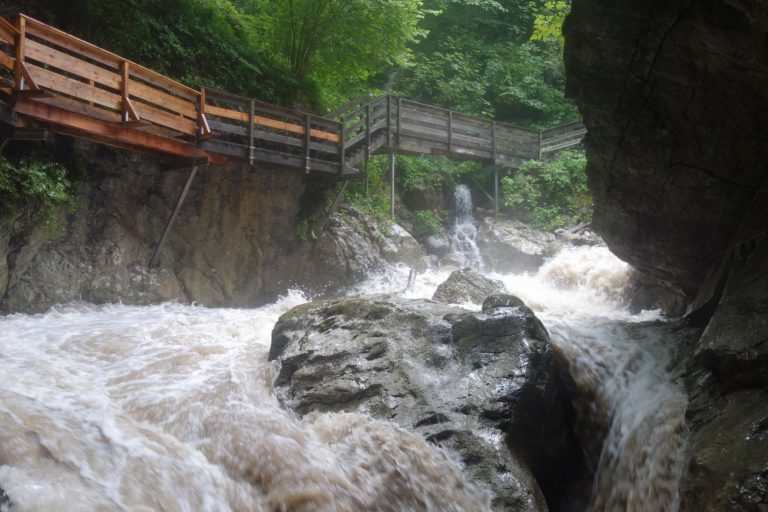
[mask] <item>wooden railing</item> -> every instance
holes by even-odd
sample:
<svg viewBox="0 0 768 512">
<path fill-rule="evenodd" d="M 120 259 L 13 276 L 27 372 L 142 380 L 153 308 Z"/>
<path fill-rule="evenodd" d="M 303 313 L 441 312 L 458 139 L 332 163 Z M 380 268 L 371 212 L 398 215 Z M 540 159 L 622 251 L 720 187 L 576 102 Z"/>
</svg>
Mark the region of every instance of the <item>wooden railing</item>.
<svg viewBox="0 0 768 512">
<path fill-rule="evenodd" d="M 342 173 L 344 161 L 341 142 L 344 134 L 343 124 L 323 117 L 307 114 L 255 100 L 213 91 L 205 91 L 204 112 L 210 126 L 217 136 L 201 142 L 204 149 L 242 160 L 248 160 L 252 163 L 257 159 L 291 167 L 333 173 Z"/>
<path fill-rule="evenodd" d="M 54 129 L 113 145 L 223 163 L 230 159 L 274 164 L 339 176 L 355 175 L 357 164 L 381 150 L 418 154 L 436 154 L 489 161 L 498 166 L 514 167 L 579 143 L 585 132 L 582 123 L 571 123 L 543 131 L 533 130 L 390 96 L 357 98 L 325 118 L 221 92 L 190 88 L 140 65 L 22 14 L 15 26 L 0 17 L 0 94 L 9 98 L 16 112 Z"/>
</svg>

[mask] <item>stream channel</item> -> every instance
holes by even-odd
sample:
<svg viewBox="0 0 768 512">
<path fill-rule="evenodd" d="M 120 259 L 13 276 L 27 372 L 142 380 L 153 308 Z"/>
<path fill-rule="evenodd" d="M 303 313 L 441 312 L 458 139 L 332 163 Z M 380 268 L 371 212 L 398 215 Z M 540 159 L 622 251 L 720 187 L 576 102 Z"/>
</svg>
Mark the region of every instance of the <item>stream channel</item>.
<svg viewBox="0 0 768 512">
<path fill-rule="evenodd" d="M 17 511 L 286 510 L 486 510 L 488 502 L 487 490 L 467 480 L 453 456 L 392 425 L 356 414 L 322 414 L 300 419 L 279 405 L 271 386 L 276 369 L 267 361 L 272 327 L 281 314 L 309 299 L 293 290 L 273 304 L 253 309 L 215 309 L 171 303 L 149 306 L 66 304 L 37 315 L 13 314 L 0 318 L 0 486 L 11 500 L 0 497 L 0 509 Z M 624 304 L 624 292 L 631 269 L 603 247 L 564 248 L 533 275 L 491 275 L 526 302 L 543 322 L 578 388 L 592 398 L 583 411 L 582 434 L 599 435 L 594 481 L 588 511 L 677 511 L 679 483 L 686 445 L 685 414 L 686 397 L 676 380 L 665 345 L 654 326 L 662 324 L 659 312 L 630 313 Z M 429 298 L 452 269 L 429 270 L 410 282 L 408 268 L 393 268 L 384 275 L 374 276 L 350 293 L 393 293 L 412 298 Z M 381 482 L 395 468 L 409 473 L 408 488 L 400 490 L 399 506 L 388 505 Z M 458 220 L 456 228 L 476 267 L 482 264 Z M 395 448 L 382 451 L 382 442 Z"/>
</svg>

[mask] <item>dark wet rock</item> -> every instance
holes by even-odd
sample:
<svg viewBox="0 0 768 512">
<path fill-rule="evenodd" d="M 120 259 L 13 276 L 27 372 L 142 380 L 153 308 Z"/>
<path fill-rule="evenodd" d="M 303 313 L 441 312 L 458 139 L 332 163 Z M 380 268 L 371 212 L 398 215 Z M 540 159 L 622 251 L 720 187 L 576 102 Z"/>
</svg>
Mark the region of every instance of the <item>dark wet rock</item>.
<svg viewBox="0 0 768 512">
<path fill-rule="evenodd" d="M 587 175 L 594 202 L 593 227 L 615 254 L 636 268 L 673 285 L 692 298 L 711 263 L 728 246 L 766 175 L 768 128 L 768 25 L 764 2 L 740 0 L 715 0 L 707 2 L 658 2 L 651 0 L 617 2 L 610 0 L 575 0 L 564 30 L 566 40 L 565 55 L 568 94 L 575 99 L 586 125 Z"/>
<path fill-rule="evenodd" d="M 461 308 L 422 300 L 399 299 L 387 296 L 369 296 L 316 302 L 297 307 L 282 316 L 274 328 L 269 358 L 281 362 L 275 390 L 285 405 L 302 415 L 315 411 L 360 411 L 416 431 L 431 441 L 457 452 L 473 476 L 490 484 L 496 495 L 496 510 L 546 510 L 539 486 L 550 495 L 557 495 L 566 476 L 573 447 L 565 420 L 564 403 L 546 330 L 525 304 L 510 295 L 489 297 L 482 313 L 471 313 Z"/>
<path fill-rule="evenodd" d="M 350 208 L 340 208 L 322 230 L 314 223 L 302 220 L 302 208 L 307 203 L 322 203 L 318 198 L 306 196 L 324 185 L 301 173 L 237 166 L 200 169 L 162 252 L 158 268 L 148 269 L 148 264 L 189 171 L 164 169 L 160 161 L 91 144 L 55 139 L 85 167 L 78 182 L 76 212 L 70 213 L 63 208 L 57 212 L 58 229 L 45 229 L 44 214 L 33 207 L 0 217 L 0 311 L 41 311 L 57 303 L 81 300 L 97 303 L 112 302 L 143 304 L 172 300 L 193 301 L 209 306 L 252 306 L 271 300 L 293 286 L 317 293 L 331 292 L 356 283 L 372 272 L 383 270 L 388 262 L 403 261 L 415 268 L 423 268 L 423 251 L 411 236 L 399 229 L 389 237 L 379 234 L 387 231 L 369 216 Z"/>
<path fill-rule="evenodd" d="M 489 295 L 503 293 L 507 292 L 504 284 L 499 281 L 487 278 L 478 272 L 470 268 L 465 268 L 451 273 L 447 280 L 439 285 L 433 295 L 432 299 L 436 301 L 451 304 L 459 304 L 468 302 L 478 304 L 483 302 Z"/>
<path fill-rule="evenodd" d="M 14 509 L 13 503 L 8 495 L 3 488 L 0 488 L 0 512 L 12 512 Z"/>
<path fill-rule="evenodd" d="M 546 257 L 554 255 L 559 248 L 552 243 L 556 241 L 554 235 L 536 230 L 525 224 L 514 220 L 495 220 L 491 217 L 486 217 L 479 228 L 476 243 L 483 256 L 484 262 L 489 269 L 506 273 L 514 273 L 534 271 L 542 265 Z"/>
<path fill-rule="evenodd" d="M 693 351 L 694 362 L 686 381 L 690 397 L 688 415 L 691 431 L 691 454 L 684 492 L 684 511 L 713 511 L 717 510 L 760 511 L 768 508 L 768 314 L 768 240 L 763 240 L 732 255 L 727 280 L 719 303 Z"/>
<path fill-rule="evenodd" d="M 558 240 L 573 246 L 600 246 L 605 244 L 601 237 L 591 230 L 591 223 L 587 222 L 583 222 L 575 226 L 568 228 L 560 229 L 555 231 L 555 235 Z"/>
<path fill-rule="evenodd" d="M 438 258 L 442 258 L 448 254 L 450 250 L 450 242 L 446 239 L 442 237 L 434 236 L 430 236 L 426 238 L 424 244 L 426 249 L 429 254 L 437 256 Z"/>
<path fill-rule="evenodd" d="M 445 203 L 442 191 L 431 188 L 424 185 L 415 185 L 403 193 L 401 198 L 403 203 L 409 210 L 414 211 L 424 210 L 431 211 L 439 211 L 445 209 Z"/>
</svg>

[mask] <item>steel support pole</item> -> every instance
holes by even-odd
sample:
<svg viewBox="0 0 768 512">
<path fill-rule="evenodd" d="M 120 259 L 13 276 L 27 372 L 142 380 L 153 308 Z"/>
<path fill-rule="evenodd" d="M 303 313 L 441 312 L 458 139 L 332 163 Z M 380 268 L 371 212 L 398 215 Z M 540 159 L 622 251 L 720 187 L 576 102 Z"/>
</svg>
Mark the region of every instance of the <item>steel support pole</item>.
<svg viewBox="0 0 768 512">
<path fill-rule="evenodd" d="M 498 167 L 494 165 L 494 219 L 496 220 L 498 219 L 499 201 L 499 184 Z"/>
<path fill-rule="evenodd" d="M 390 207 L 390 211 L 391 219 L 394 220 L 395 218 L 395 170 L 396 156 L 393 150 L 390 154 L 390 166 L 391 186 Z"/>
<path fill-rule="evenodd" d="M 164 245 L 182 205 L 190 188 L 192 182 L 197 174 L 198 166 L 197 162 L 195 162 L 174 208 L 169 219 L 168 220 L 161 238 L 157 246 L 149 263 L 149 267 L 152 268 L 156 267 L 159 261 L 161 249 Z"/>
</svg>

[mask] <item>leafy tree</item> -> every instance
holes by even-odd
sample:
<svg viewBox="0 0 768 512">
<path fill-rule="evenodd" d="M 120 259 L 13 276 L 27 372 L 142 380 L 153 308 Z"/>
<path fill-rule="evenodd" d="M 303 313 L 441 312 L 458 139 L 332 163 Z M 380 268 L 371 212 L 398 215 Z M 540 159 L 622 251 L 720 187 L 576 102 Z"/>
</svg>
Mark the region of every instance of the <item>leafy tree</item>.
<svg viewBox="0 0 768 512">
<path fill-rule="evenodd" d="M 250 9 L 258 13 L 259 25 L 263 30 L 264 42 L 279 59 L 287 73 L 304 88 L 304 95 L 299 99 L 320 109 L 334 107 L 352 96 L 369 91 L 368 80 L 388 67 L 407 65 L 410 55 L 407 43 L 417 41 L 426 32 L 418 26 L 423 16 L 420 0 L 286 0 L 278 1 L 264 0 L 251 3 Z"/>
</svg>

